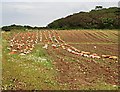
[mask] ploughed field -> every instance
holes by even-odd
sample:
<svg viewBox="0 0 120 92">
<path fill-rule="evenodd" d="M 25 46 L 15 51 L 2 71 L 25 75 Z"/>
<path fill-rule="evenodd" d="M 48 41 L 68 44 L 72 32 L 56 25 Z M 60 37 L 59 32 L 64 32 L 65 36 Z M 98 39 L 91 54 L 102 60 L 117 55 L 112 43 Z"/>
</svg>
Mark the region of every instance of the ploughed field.
<svg viewBox="0 0 120 92">
<path fill-rule="evenodd" d="M 82 90 L 86 89 L 87 90 L 91 89 L 98 90 L 102 89 L 107 90 L 114 89 L 114 90 L 118 89 L 118 35 L 118 31 L 116 30 L 28 30 L 28 32 L 6 32 L 2 33 L 2 67 L 3 72 L 2 75 L 3 78 L 2 83 L 2 89 L 4 90 L 8 89 L 13 90 L 17 89 L 17 90 L 21 89 L 26 90 L 72 90 L 78 89 L 76 90 Z"/>
</svg>

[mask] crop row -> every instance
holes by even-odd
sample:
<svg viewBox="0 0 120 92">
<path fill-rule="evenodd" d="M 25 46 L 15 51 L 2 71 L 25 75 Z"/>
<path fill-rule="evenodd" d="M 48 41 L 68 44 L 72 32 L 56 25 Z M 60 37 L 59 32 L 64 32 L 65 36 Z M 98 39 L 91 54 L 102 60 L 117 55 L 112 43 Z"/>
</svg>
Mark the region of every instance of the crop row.
<svg viewBox="0 0 120 92">
<path fill-rule="evenodd" d="M 45 48 L 47 50 L 49 46 L 51 46 L 55 49 L 61 48 L 66 51 L 74 55 L 81 56 L 89 58 L 95 58 L 99 59 L 102 58 L 106 58 L 115 59 L 115 60 L 119 58 L 117 56 L 107 55 L 103 55 L 99 56 L 97 53 L 93 53 L 86 51 L 88 52 L 84 51 L 81 51 L 73 46 L 67 43 L 63 40 L 62 39 L 60 36 L 60 35 L 57 31 L 53 30 L 49 31 L 45 30 L 47 31 L 41 31 L 31 32 L 27 32 L 23 33 L 23 32 L 18 33 L 12 37 L 9 41 L 10 46 L 7 48 L 10 50 L 10 54 L 19 53 L 21 55 L 29 54 L 35 47 L 36 44 L 40 43 L 40 42 L 44 44 L 43 48 Z M 73 37 L 75 35 L 73 31 L 73 34 L 70 36 Z M 93 47 L 96 48 L 96 46 Z"/>
</svg>

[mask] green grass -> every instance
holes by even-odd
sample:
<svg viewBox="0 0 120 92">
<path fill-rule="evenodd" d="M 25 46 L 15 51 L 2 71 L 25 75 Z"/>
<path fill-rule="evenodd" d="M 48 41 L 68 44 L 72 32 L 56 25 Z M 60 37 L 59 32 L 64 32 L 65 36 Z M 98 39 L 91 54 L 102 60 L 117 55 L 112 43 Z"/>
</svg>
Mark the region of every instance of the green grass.
<svg viewBox="0 0 120 92">
<path fill-rule="evenodd" d="M 4 84 L 7 85 L 7 89 L 10 89 L 9 86 L 11 83 L 13 86 L 13 90 L 18 84 L 15 82 L 9 81 L 7 80 L 11 80 L 16 79 L 18 83 L 19 82 L 25 83 L 26 86 L 21 88 L 22 89 L 28 89 L 26 90 L 32 89 L 30 90 L 35 89 L 45 89 L 49 87 L 49 88 L 54 89 L 53 87 L 55 87 L 52 84 L 48 83 L 45 82 L 47 81 L 55 83 L 55 80 L 54 82 L 53 78 L 55 74 L 54 75 L 54 70 L 52 68 L 48 70 L 48 69 L 40 65 L 36 65 L 35 63 L 32 63 L 29 61 L 30 62 L 26 61 L 18 62 L 12 61 L 14 62 L 6 62 L 8 63 L 4 66 L 2 66 L 6 68 L 7 69 L 3 71 L 3 74 L 5 78 L 3 81 L 3 86 Z M 7 72 L 4 72 L 5 71 Z"/>
<path fill-rule="evenodd" d="M 2 82 L 1 80 L 2 80 L 2 35 L 0 31 L 0 88 L 1 88 Z M 1 31 L 1 30 L 0 30 Z"/>
<path fill-rule="evenodd" d="M 8 44 L 6 40 L 4 38 L 3 41 L 3 65 L 3 82 L 2 80 L 3 84 L 2 85 L 4 89 L 9 89 L 7 90 L 16 89 L 22 89 L 26 90 L 41 89 L 59 89 L 58 84 L 54 79 L 55 75 L 56 74 L 51 62 L 52 62 L 48 56 L 44 49 L 42 49 L 40 45 L 36 46 L 36 47 L 32 53 L 24 56 L 21 56 L 17 54 L 13 55 L 9 55 L 9 50 L 7 50 L 7 44 Z M 17 81 L 12 81 L 15 80 Z M 41 59 L 38 59 L 39 58 Z M 43 60 L 44 59 L 46 60 Z"/>
</svg>

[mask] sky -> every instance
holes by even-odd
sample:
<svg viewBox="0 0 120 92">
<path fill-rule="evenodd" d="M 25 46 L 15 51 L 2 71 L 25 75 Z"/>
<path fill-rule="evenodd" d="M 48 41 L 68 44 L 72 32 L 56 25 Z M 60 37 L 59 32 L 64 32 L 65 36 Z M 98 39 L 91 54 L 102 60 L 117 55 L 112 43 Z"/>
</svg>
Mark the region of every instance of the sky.
<svg viewBox="0 0 120 92">
<path fill-rule="evenodd" d="M 74 0 L 74 3 L 73 0 L 65 0 L 67 1 L 59 0 L 49 0 L 49 3 L 48 0 L 29 0 L 2 0 L 0 7 L 1 10 L 2 8 L 2 13 L 0 10 L 1 16 L 0 14 L 2 21 L 1 25 L 3 26 L 6 25 L 17 24 L 22 25 L 39 26 L 41 27 L 46 26 L 50 23 L 57 19 L 65 17 L 74 13 L 79 13 L 77 12 L 85 11 L 87 12 L 91 10 L 91 9 L 95 9 L 95 6 L 100 5 L 101 5 L 105 8 L 113 7 L 117 7 L 118 5 L 118 1 L 120 0 L 96 0 L 98 1 L 94 0 L 84 0 L 84 3 L 82 0 L 82 2 L 78 0 Z"/>
</svg>

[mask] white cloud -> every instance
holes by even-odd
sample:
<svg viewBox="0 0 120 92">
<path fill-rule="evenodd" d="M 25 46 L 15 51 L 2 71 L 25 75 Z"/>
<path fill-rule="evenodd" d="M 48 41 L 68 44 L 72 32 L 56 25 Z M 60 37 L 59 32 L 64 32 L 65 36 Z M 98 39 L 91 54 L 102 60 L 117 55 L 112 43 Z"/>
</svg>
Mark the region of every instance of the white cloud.
<svg viewBox="0 0 120 92">
<path fill-rule="evenodd" d="M 119 2 L 119 0 L 2 0 L 2 2 Z"/>
<path fill-rule="evenodd" d="M 2 3 L 0 3 L 0 21 L 1 19 L 0 24 L 0 28 L 2 25 Z"/>
<path fill-rule="evenodd" d="M 3 8 L 2 11 L 3 18 L 2 16 L 3 21 L 2 24 L 5 25 L 9 25 L 14 23 L 19 24 L 28 24 L 34 26 L 46 26 L 46 25 L 54 20 L 58 19 L 59 18 L 64 17 L 68 15 L 82 11 L 88 11 L 95 8 L 96 5 L 102 5 L 104 7 L 110 7 L 117 6 L 117 2 L 93 2 L 95 3 L 89 2 L 81 2 L 77 3 L 79 2 L 74 3 L 70 2 L 69 3 L 61 2 L 57 3 L 59 2 L 41 2 L 37 3 L 33 2 L 6 2 L 2 3 Z"/>
</svg>

